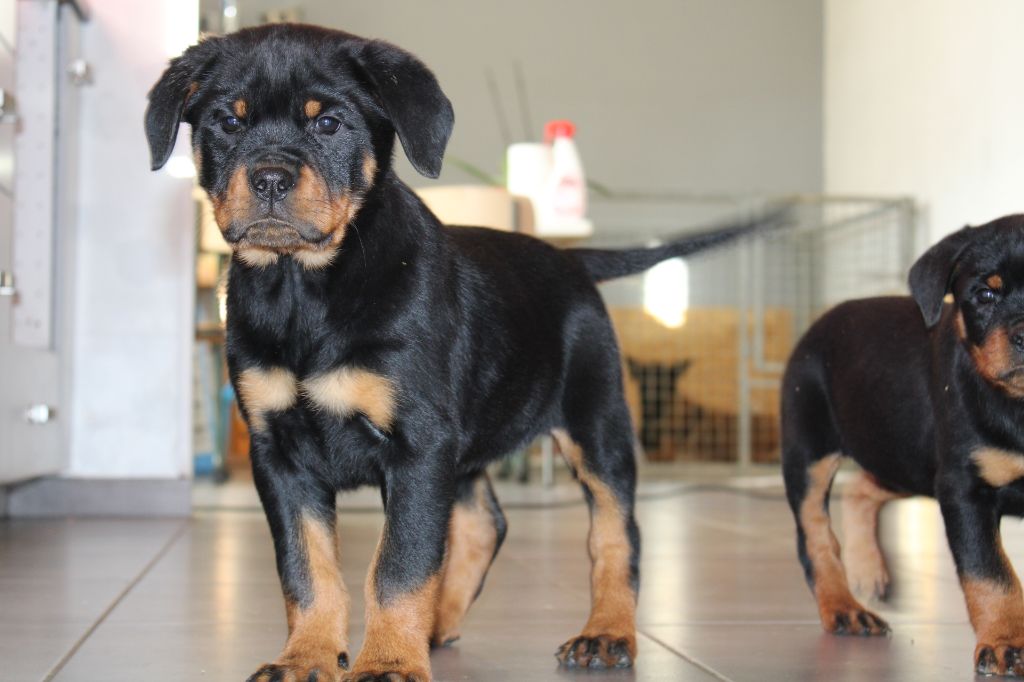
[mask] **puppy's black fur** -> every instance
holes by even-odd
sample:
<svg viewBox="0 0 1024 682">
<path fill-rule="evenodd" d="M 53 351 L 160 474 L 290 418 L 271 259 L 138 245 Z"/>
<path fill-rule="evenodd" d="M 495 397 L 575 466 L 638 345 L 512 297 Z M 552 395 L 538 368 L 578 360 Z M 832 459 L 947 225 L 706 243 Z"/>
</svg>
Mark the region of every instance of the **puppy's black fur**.
<svg viewBox="0 0 1024 682">
<path fill-rule="evenodd" d="M 1024 222 L 1024 216 L 1014 214 L 977 228 L 965 228 L 938 242 L 917 261 L 910 272 L 911 298 L 882 298 L 853 301 L 838 306 L 813 325 L 794 350 L 785 375 L 782 401 L 783 461 L 787 493 L 797 521 L 799 556 L 816 597 L 824 628 L 837 633 L 884 634 L 889 628 L 852 597 L 827 523 L 828 492 L 840 455 L 855 459 L 865 471 L 844 501 L 845 524 L 853 537 L 847 563 L 850 576 L 883 594 L 888 577 L 874 537 L 878 508 L 891 496 L 928 495 L 937 497 L 978 641 L 975 658 L 977 672 L 1024 676 L 1024 604 L 1020 584 L 1000 545 L 1000 516 L 1024 514 Z M 943 303 L 950 292 L 953 303 Z"/>
<path fill-rule="evenodd" d="M 436 177 L 453 123 L 452 109 L 433 75 L 414 57 L 390 44 L 309 26 L 277 25 L 205 40 L 174 61 L 151 92 L 146 127 L 155 169 L 167 161 L 180 119 L 190 124 L 200 183 L 211 197 L 219 226 L 234 252 L 228 291 L 227 348 L 231 377 L 251 429 L 254 478 L 273 534 L 289 620 L 290 637 L 278 661 L 258 670 L 252 679 L 338 679 L 347 663 L 347 596 L 336 565 L 335 492 L 367 484 L 381 487 L 387 521 L 367 583 L 367 640 L 346 679 L 429 680 L 428 643 L 450 643 L 504 536 L 505 521 L 485 474 L 485 465 L 545 432 L 552 432 L 584 487 L 592 514 L 592 619 L 558 654 L 563 665 L 593 667 L 630 666 L 636 654 L 634 615 L 638 575 L 639 535 L 633 514 L 636 468 L 615 338 L 594 281 L 641 271 L 666 258 L 684 255 L 777 222 L 778 217 L 728 226 L 654 248 L 615 252 L 581 249 L 561 251 L 531 237 L 473 228 L 445 229 L 390 168 L 395 133 L 417 171 Z"/>
</svg>

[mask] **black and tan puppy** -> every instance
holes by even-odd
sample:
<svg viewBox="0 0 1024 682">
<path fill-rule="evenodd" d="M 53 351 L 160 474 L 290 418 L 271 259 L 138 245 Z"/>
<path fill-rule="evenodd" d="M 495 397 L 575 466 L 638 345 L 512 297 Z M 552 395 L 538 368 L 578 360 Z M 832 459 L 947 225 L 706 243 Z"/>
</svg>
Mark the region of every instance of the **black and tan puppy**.
<svg viewBox="0 0 1024 682">
<path fill-rule="evenodd" d="M 637 653 L 634 618 L 638 583 L 639 536 L 634 517 L 635 461 L 616 343 L 595 281 L 640 271 L 661 260 L 725 241 L 763 225 L 755 220 L 655 248 L 628 251 L 558 250 L 526 236 L 472 228 L 445 229 L 390 168 L 395 133 L 416 170 L 437 177 L 453 122 L 452 108 L 433 75 L 413 56 L 389 44 L 310 26 L 277 25 L 204 40 L 175 60 L 152 90 L 145 123 L 155 169 L 168 159 L 180 120 L 190 124 L 199 182 L 212 199 L 218 225 L 234 251 L 228 290 L 227 352 L 232 380 L 250 428 L 253 473 L 274 540 L 290 635 L 278 660 L 259 669 L 252 680 L 429 680 L 428 646 L 453 642 L 505 534 L 505 521 L 484 471 L 487 463 L 524 445 L 539 433 L 553 432 L 562 452 L 583 485 L 591 511 L 592 609 L 588 623 L 557 654 L 563 665 L 594 668 L 631 665 Z M 364 485 L 380 486 L 387 520 L 366 583 L 366 642 L 348 673 L 348 597 L 339 572 L 335 519 L 335 492 Z"/>
<path fill-rule="evenodd" d="M 881 635 L 889 632 L 886 623 L 863 607 L 850 592 L 850 581 L 884 596 L 889 580 L 876 535 L 879 508 L 890 499 L 908 494 L 937 497 L 977 641 L 975 664 L 979 673 L 1024 676 L 1024 598 L 1019 581 L 1001 546 L 999 523 L 1003 514 L 1024 515 L 1024 216 L 1015 214 L 976 228 L 964 228 L 937 243 L 914 264 L 909 277 L 912 298 L 881 298 L 853 301 L 838 306 L 813 325 L 794 350 L 783 383 L 782 414 L 784 474 L 788 497 L 797 523 L 799 557 L 816 598 L 824 629 L 839 634 Z M 833 477 L 843 456 L 856 460 L 864 470 L 842 497 L 848 571 L 841 564 L 838 543 L 829 526 L 828 501 Z M 943 304 L 946 294 L 952 293 L 953 304 Z"/>
</svg>

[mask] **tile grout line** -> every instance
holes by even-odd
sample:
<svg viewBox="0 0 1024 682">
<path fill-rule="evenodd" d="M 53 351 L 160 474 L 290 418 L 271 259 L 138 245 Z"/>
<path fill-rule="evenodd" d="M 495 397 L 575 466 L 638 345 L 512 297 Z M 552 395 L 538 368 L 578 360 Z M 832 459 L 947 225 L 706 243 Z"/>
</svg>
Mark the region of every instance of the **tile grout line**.
<svg viewBox="0 0 1024 682">
<path fill-rule="evenodd" d="M 726 677 L 714 669 L 698 660 L 681 652 L 677 649 L 642 629 L 638 627 L 637 631 L 644 636 L 670 651 L 674 653 L 681 658 L 714 677 L 722 682 L 732 682 L 731 678 Z"/>
<path fill-rule="evenodd" d="M 133 578 L 91 625 L 76 641 L 72 646 L 50 670 L 41 682 L 51 682 L 63 669 L 66 665 L 111 613 L 167 553 L 170 549 L 181 537 L 190 524 L 190 519 L 185 519 L 168 540 L 142 569 L 137 576 Z"/>
</svg>

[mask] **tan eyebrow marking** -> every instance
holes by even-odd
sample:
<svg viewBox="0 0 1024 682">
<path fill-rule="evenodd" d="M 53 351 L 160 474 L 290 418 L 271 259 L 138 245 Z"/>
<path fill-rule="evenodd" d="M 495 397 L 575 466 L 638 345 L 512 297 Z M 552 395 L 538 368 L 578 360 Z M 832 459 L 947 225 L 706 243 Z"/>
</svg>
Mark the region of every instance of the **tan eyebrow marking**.
<svg viewBox="0 0 1024 682">
<path fill-rule="evenodd" d="M 304 112 L 308 118 L 314 118 L 322 111 L 322 102 L 311 99 L 305 103 Z"/>
<path fill-rule="evenodd" d="M 247 102 L 243 99 L 239 99 L 234 102 L 233 109 L 236 116 L 240 118 L 244 118 L 247 113 Z"/>
</svg>

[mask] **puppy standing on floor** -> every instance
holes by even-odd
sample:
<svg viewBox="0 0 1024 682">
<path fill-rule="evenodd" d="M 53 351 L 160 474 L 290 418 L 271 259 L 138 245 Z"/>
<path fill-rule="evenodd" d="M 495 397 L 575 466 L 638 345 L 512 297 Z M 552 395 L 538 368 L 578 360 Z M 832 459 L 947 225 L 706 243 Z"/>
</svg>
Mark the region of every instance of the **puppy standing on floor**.
<svg viewBox="0 0 1024 682">
<path fill-rule="evenodd" d="M 190 124 L 200 185 L 210 194 L 218 224 L 234 253 L 228 288 L 227 351 L 231 377 L 250 428 L 254 478 L 270 525 L 287 608 L 289 636 L 280 658 L 254 673 L 252 680 L 430 680 L 428 647 L 452 643 L 505 534 L 505 521 L 484 471 L 487 463 L 520 447 L 542 432 L 552 432 L 584 489 L 591 514 L 592 612 L 581 634 L 566 641 L 557 654 L 563 665 L 595 668 L 631 665 L 636 656 L 635 617 L 640 536 L 634 518 L 635 461 L 616 343 L 595 281 L 639 272 L 661 261 L 735 238 L 765 224 L 751 221 L 654 248 L 615 252 L 580 249 L 561 251 L 527 236 L 470 228 L 445 229 L 390 168 L 395 133 L 416 170 L 436 178 L 453 122 L 452 108 L 433 75 L 413 56 L 389 44 L 309 26 L 276 25 L 205 40 L 175 59 L 151 92 L 146 127 L 155 170 L 167 162 L 180 120 Z M 379 485 L 385 505 L 385 526 L 366 583 L 366 639 L 348 674 L 347 595 L 339 570 L 335 520 L 335 491 Z"/>
<path fill-rule="evenodd" d="M 882 298 L 853 301 L 838 306 L 813 325 L 794 350 L 784 377 L 782 401 L 783 463 L 787 494 L 796 520 L 799 557 L 817 602 L 823 628 L 837 634 L 879 635 L 889 633 L 888 625 L 854 599 L 849 582 L 883 598 L 890 581 L 876 535 L 879 509 L 890 499 L 908 494 L 937 497 L 977 641 L 974 660 L 977 673 L 1024 676 L 1024 598 L 1019 581 L 1002 548 L 999 523 L 1004 514 L 1024 516 L 1024 216 L 1015 214 L 976 228 L 965 228 L 938 242 L 915 263 L 910 273 L 911 298 Z M 828 509 L 830 486 L 842 455 L 856 460 L 864 470 L 842 498 L 847 544 L 846 570 L 840 561 L 839 545 L 830 528 Z M 947 293 L 953 294 L 953 304 L 943 304 Z"/>
</svg>

